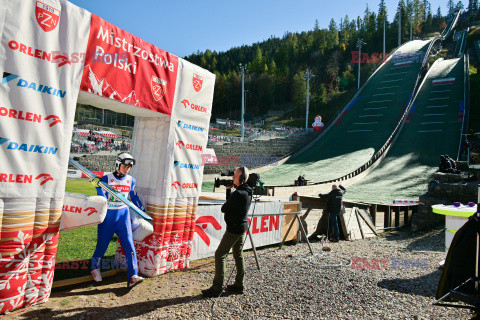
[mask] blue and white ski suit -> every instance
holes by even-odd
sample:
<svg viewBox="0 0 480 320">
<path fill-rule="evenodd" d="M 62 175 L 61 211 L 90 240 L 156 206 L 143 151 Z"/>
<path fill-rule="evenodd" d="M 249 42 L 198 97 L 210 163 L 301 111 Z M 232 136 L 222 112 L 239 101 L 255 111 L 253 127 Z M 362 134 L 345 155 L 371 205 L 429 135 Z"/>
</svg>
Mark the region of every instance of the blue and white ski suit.
<svg viewBox="0 0 480 320">
<path fill-rule="evenodd" d="M 129 207 L 112 196 L 108 195 L 102 188 L 97 187 L 97 194 L 106 197 L 108 201 L 108 208 L 106 216 L 103 222 L 98 225 L 96 249 L 92 257 L 91 265 L 91 269 L 100 269 L 101 265 L 101 261 L 108 247 L 110 240 L 115 232 L 119 238 L 126 257 L 127 269 L 128 283 L 133 275 L 138 275 L 138 269 L 137 260 L 133 242 L 131 220 L 130 221 Z M 126 197 L 130 196 L 130 200 L 141 210 L 145 210 L 135 190 L 135 180 L 132 176 L 128 175 L 118 178 L 112 173 L 102 177 L 101 180 L 109 185 Z"/>
</svg>

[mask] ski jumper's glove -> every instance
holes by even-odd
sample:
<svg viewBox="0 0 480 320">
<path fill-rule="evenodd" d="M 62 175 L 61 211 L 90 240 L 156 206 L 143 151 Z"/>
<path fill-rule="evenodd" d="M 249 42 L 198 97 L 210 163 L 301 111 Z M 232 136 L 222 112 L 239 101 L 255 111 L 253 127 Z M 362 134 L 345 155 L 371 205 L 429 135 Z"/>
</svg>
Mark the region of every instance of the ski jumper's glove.
<svg viewBox="0 0 480 320">
<path fill-rule="evenodd" d="M 99 182 L 102 180 L 98 177 L 93 178 L 91 181 L 90 181 L 93 186 L 95 187 L 99 187 Z"/>
</svg>

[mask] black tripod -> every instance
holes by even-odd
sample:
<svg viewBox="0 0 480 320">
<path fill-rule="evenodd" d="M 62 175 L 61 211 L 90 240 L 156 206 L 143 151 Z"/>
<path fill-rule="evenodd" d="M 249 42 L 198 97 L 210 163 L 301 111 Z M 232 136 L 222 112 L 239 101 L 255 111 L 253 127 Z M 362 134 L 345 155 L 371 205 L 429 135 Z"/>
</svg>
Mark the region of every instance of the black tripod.
<svg viewBox="0 0 480 320">
<path fill-rule="evenodd" d="M 462 238 L 457 239 L 457 234 L 455 237 L 448 253 L 446 262 L 444 267 L 447 268 L 442 275 L 440 286 L 444 286 L 446 281 L 459 283 L 459 278 L 467 279 L 457 286 L 449 291 L 432 304 L 440 306 L 471 309 L 474 313 L 472 318 L 477 318 L 480 313 L 480 280 L 479 276 L 480 242 L 480 187 L 477 201 L 477 208 L 476 213 L 472 215 L 466 225 L 462 229 L 466 227 L 463 238 L 467 238 L 469 233 L 474 235 L 474 239 L 468 239 L 469 243 L 473 240 L 475 244 L 474 248 L 475 254 L 475 265 L 473 274 L 468 275 L 468 271 L 462 272 L 449 267 L 451 262 L 456 264 L 455 259 L 468 257 L 468 252 L 462 245 L 468 243 L 466 239 L 462 244 Z M 475 166 L 470 166 L 471 169 L 477 170 L 477 178 L 479 188 L 480 186 L 480 165 Z M 462 305 L 451 303 L 445 303 L 446 299 L 466 303 Z M 455 253 L 458 249 L 458 255 Z"/>
</svg>

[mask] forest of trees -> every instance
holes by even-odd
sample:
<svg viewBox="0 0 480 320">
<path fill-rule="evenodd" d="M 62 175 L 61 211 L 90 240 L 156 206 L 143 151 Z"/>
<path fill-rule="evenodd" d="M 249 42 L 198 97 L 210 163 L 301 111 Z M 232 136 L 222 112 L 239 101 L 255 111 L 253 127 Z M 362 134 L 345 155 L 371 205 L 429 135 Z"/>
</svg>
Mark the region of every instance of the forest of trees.
<svg viewBox="0 0 480 320">
<path fill-rule="evenodd" d="M 377 10 L 366 7 L 363 17 L 350 18 L 346 16 L 337 22 L 332 19 L 326 29 L 320 27 L 317 20 L 314 25 L 313 30 L 297 33 L 286 32 L 282 38 L 271 37 L 267 40 L 247 46 L 236 47 L 224 52 L 217 52 L 208 50 L 190 55 L 186 59 L 216 74 L 216 79 L 212 117 L 240 118 L 241 80 L 239 63 L 248 65 L 245 80 L 247 111 L 256 116 L 264 115 L 269 110 L 291 111 L 288 115 L 294 117 L 300 117 L 305 114 L 306 80 L 304 76 L 307 68 L 311 70 L 314 77 L 310 79 L 310 107 L 312 118 L 334 94 L 357 87 L 357 65 L 352 63 L 352 51 L 357 51 L 357 39 L 363 39 L 362 51 L 370 54 L 383 51 L 383 28 L 385 20 L 387 53 L 398 45 L 398 22 L 400 13 L 402 43 L 409 41 L 411 29 L 413 39 L 424 37 L 429 34 L 441 31 L 456 9 L 465 7 L 461 1 L 455 4 L 452 0 L 448 0 L 448 12 L 443 16 L 440 7 L 433 12 L 428 0 L 399 0 L 396 12 L 387 12 L 384 0 L 380 0 Z M 373 63 L 361 63 L 361 79 L 365 80 L 377 66 Z M 478 12 L 478 0 L 469 0 L 468 9 Z M 388 21 L 389 16 L 394 20 Z"/>
</svg>

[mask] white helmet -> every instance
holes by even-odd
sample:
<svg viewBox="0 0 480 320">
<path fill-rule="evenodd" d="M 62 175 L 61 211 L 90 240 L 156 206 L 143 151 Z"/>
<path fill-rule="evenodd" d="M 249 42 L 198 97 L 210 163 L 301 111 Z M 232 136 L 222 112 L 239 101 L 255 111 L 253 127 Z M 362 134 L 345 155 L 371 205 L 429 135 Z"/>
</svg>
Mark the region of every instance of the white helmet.
<svg viewBox="0 0 480 320">
<path fill-rule="evenodd" d="M 122 153 L 118 155 L 115 162 L 115 170 L 119 170 L 121 164 L 134 166 L 132 165 L 135 165 L 135 160 L 133 157 L 133 156 L 128 153 Z"/>
</svg>

